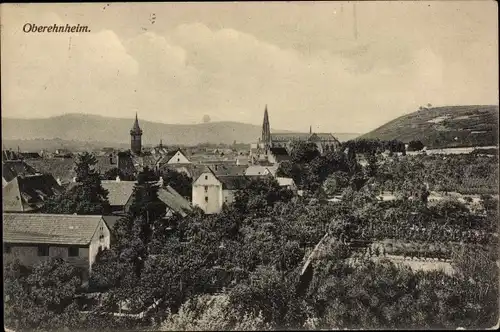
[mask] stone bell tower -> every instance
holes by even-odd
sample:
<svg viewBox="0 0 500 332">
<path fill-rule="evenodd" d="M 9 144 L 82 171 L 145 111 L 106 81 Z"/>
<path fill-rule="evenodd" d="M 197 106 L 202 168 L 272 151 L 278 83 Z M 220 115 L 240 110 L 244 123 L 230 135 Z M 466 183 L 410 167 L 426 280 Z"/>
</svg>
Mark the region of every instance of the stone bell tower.
<svg viewBox="0 0 500 332">
<path fill-rule="evenodd" d="M 139 126 L 138 120 L 137 113 L 136 114 L 135 121 L 133 126 L 131 130 L 130 129 L 131 143 L 131 152 L 137 155 L 141 153 L 142 149 L 142 136 L 143 132 Z"/>
</svg>

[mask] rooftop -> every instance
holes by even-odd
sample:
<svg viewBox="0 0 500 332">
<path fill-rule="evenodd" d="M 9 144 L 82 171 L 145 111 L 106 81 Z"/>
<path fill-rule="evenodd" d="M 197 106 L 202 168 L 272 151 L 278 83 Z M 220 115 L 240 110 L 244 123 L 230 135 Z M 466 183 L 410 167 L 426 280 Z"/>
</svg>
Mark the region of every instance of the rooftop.
<svg viewBox="0 0 500 332">
<path fill-rule="evenodd" d="M 136 181 L 126 181 L 106 180 L 101 181 L 102 187 L 108 191 L 108 199 L 111 206 L 125 206 L 128 201 L 132 195 L 135 187 Z"/>
<path fill-rule="evenodd" d="M 182 216 L 186 216 L 188 212 L 193 211 L 190 203 L 169 185 L 159 189 L 158 194 L 159 199 L 175 212 Z"/>
<path fill-rule="evenodd" d="M 97 229 L 102 217 L 97 215 L 68 215 L 46 214 L 3 213 L 3 236 L 4 242 L 15 243 L 63 244 L 78 245 L 88 245 Z"/>
<path fill-rule="evenodd" d="M 53 176 L 48 174 L 38 174 L 40 175 L 22 176 L 16 177 L 3 188 L 3 197 L 2 199 L 4 211 L 21 212 L 36 210 L 43 206 L 43 202 L 50 196 L 57 194 L 62 193 L 63 189 L 59 186 Z"/>
<path fill-rule="evenodd" d="M 223 189 L 232 190 L 238 190 L 243 188 L 252 180 L 248 177 L 239 175 L 240 176 L 217 176 L 217 177 L 222 184 L 223 188 Z"/>
</svg>

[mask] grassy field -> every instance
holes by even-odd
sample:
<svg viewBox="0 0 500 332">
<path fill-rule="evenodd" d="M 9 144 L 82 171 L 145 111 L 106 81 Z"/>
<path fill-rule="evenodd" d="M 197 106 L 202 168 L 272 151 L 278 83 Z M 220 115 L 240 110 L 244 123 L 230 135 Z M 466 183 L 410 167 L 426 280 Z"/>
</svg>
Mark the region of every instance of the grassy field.
<svg viewBox="0 0 500 332">
<path fill-rule="evenodd" d="M 397 139 L 406 143 L 412 140 L 420 140 L 429 148 L 444 148 L 478 146 L 492 146 L 498 144 L 498 120 L 499 110 L 498 106 L 492 105 L 473 105 L 469 106 L 458 106 L 438 107 L 420 110 L 416 112 L 402 116 L 360 137 L 359 138 L 388 140 Z"/>
</svg>

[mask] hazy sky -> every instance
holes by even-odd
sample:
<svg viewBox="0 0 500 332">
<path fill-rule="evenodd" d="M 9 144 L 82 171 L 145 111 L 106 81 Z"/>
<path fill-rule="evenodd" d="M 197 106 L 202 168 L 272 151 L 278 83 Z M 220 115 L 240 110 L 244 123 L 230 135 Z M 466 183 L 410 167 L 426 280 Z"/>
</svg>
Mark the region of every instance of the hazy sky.
<svg viewBox="0 0 500 332">
<path fill-rule="evenodd" d="M 235 121 L 262 124 L 264 105 L 268 105 L 271 127 L 278 129 L 308 131 L 310 125 L 317 131 L 340 132 L 366 132 L 400 115 L 414 111 L 421 105 L 498 104 L 498 64 L 497 5 L 496 1 L 369 2 L 319 2 L 184 3 L 124 4 L 1 4 L 2 117 L 45 117 L 69 113 L 89 113 L 117 117 L 133 117 L 137 110 L 141 119 L 170 123 L 200 123 L 205 113 L 214 121 Z M 24 23 L 40 25 L 67 24 L 88 25 L 91 33 L 23 33 Z"/>
</svg>

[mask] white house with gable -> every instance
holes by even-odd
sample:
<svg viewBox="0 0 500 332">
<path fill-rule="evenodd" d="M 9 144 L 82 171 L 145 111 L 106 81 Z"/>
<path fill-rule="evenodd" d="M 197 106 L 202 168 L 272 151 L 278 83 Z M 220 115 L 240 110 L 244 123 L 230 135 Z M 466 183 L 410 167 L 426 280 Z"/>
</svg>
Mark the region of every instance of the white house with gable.
<svg viewBox="0 0 500 332">
<path fill-rule="evenodd" d="M 200 208 L 207 214 L 214 214 L 220 212 L 224 204 L 229 204 L 233 203 L 236 192 L 247 184 L 250 179 L 243 175 L 216 175 L 208 166 L 205 171 L 200 174 L 193 183 L 192 188 L 192 205 Z"/>
<path fill-rule="evenodd" d="M 173 151 L 167 154 L 166 159 L 168 159 L 167 164 L 190 164 L 191 162 L 181 150 L 180 149 L 176 151 Z"/>
</svg>

